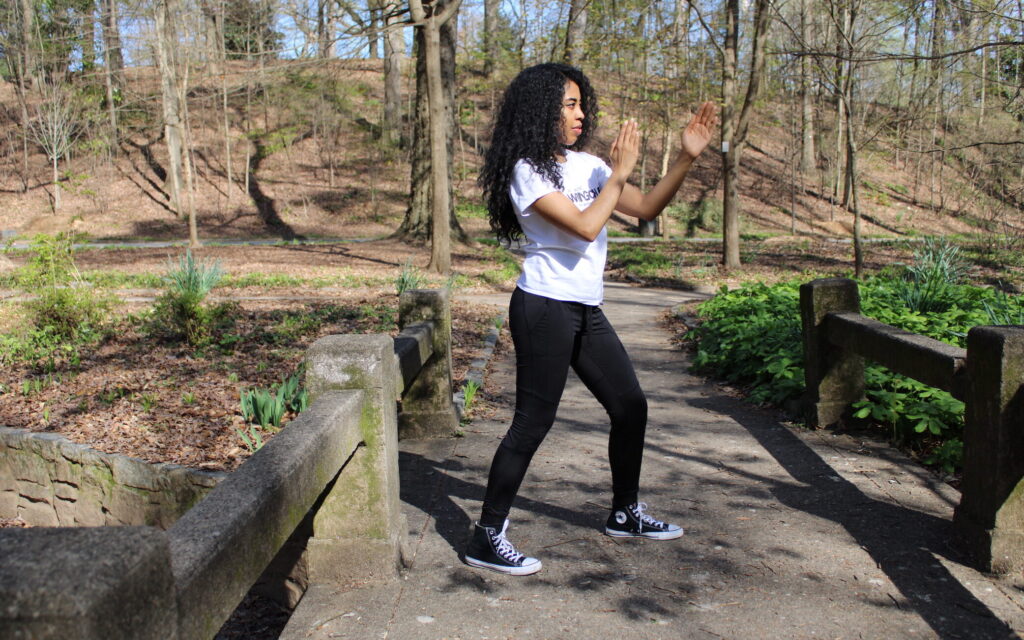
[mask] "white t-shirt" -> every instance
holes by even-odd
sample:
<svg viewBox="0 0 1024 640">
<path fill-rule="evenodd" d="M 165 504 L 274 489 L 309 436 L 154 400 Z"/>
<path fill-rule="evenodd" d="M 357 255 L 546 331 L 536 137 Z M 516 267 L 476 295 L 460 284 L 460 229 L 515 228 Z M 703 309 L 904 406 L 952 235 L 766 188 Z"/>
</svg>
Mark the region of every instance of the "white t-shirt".
<svg viewBox="0 0 1024 640">
<path fill-rule="evenodd" d="M 542 196 L 558 191 L 555 185 L 538 173 L 525 160 L 519 160 L 514 167 L 510 191 L 511 200 L 527 242 L 521 246 L 526 256 L 517 286 L 527 292 L 559 300 L 598 305 L 603 301 L 603 274 L 607 251 L 607 231 L 603 227 L 595 241 L 589 242 L 556 226 L 531 207 Z M 611 168 L 601 159 L 589 154 L 566 149 L 566 162 L 558 164 L 563 180 L 562 192 L 581 210 L 585 209 L 597 196 L 612 173 Z"/>
</svg>

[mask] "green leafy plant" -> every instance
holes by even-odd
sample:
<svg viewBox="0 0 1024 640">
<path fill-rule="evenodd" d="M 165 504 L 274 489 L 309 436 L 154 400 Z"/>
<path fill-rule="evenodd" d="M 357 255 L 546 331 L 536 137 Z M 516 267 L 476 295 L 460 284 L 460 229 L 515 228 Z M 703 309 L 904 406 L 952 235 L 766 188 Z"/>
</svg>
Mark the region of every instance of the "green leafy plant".
<svg viewBox="0 0 1024 640">
<path fill-rule="evenodd" d="M 285 412 L 285 406 L 281 397 L 270 390 L 264 389 L 250 389 L 242 392 L 240 401 L 242 414 L 247 422 L 258 423 L 262 428 L 278 427 Z"/>
<path fill-rule="evenodd" d="M 472 411 L 476 394 L 480 387 L 480 385 L 476 380 L 468 379 L 463 387 L 464 409 L 464 415 L 468 416 Z"/>
<path fill-rule="evenodd" d="M 249 453 L 253 454 L 261 448 L 264 444 L 261 434 L 257 429 L 255 425 L 250 425 L 244 430 L 236 427 L 236 431 Z"/>
<path fill-rule="evenodd" d="M 165 279 L 167 289 L 156 302 L 153 317 L 153 328 L 158 332 L 184 339 L 190 346 L 201 346 L 209 342 L 212 327 L 224 320 L 230 308 L 226 306 L 208 307 L 204 302 L 209 293 L 219 282 L 224 274 L 219 262 L 208 263 L 195 260 L 190 250 L 176 262 L 170 261 Z"/>
<path fill-rule="evenodd" d="M 803 362 L 798 302 L 798 281 L 772 285 L 754 284 L 730 291 L 726 289 L 700 307 L 701 324 L 687 335 L 696 343 L 694 370 L 745 386 L 752 400 L 792 407 L 804 390 Z M 865 399 L 853 405 L 856 416 L 884 427 L 893 441 L 923 455 L 925 462 L 949 469 L 959 466 L 962 447 L 958 443 L 963 429 L 964 404 L 945 392 L 890 371 L 875 363 L 865 368 Z M 944 291 L 949 303 L 946 309 L 927 312 L 907 308 L 905 296 L 907 280 L 900 273 L 864 280 L 860 285 L 862 313 L 883 323 L 963 347 L 969 328 L 1007 318 L 1011 323 L 1024 316 L 1024 303 L 1021 298 L 985 288 L 952 283 Z M 956 280 L 957 270 L 944 271 L 945 277 Z"/>
<path fill-rule="evenodd" d="M 140 406 L 144 412 L 149 413 L 157 406 L 157 398 L 156 394 L 150 393 L 144 393 L 139 396 L 138 401 Z"/>
<path fill-rule="evenodd" d="M 182 403 L 186 405 L 194 405 L 196 402 L 196 396 L 194 392 L 190 391 L 187 391 L 182 394 Z"/>
<path fill-rule="evenodd" d="M 79 360 L 78 350 L 81 345 L 96 342 L 104 336 L 107 316 L 112 303 L 108 295 L 84 282 L 74 262 L 75 243 L 80 237 L 67 232 L 55 235 L 36 235 L 31 242 L 28 262 L 18 271 L 14 281 L 32 298 L 24 304 L 31 323 L 15 333 L 0 337 L 0 360 L 7 361 L 67 359 Z"/>
<path fill-rule="evenodd" d="M 914 263 L 906 267 L 906 274 L 904 279 L 897 282 L 896 292 L 910 311 L 924 312 L 945 311 L 955 304 L 957 296 L 956 287 L 967 273 L 967 264 L 961 254 L 960 249 L 943 238 L 928 237 L 914 255 Z"/>
<path fill-rule="evenodd" d="M 278 428 L 286 412 L 298 413 L 306 409 L 308 405 L 308 392 L 300 386 L 303 371 L 301 366 L 300 369 L 269 389 L 250 389 L 242 391 L 240 397 L 241 412 L 246 421 L 258 423 L 262 428 Z"/>
<path fill-rule="evenodd" d="M 404 264 L 395 282 L 397 293 L 399 295 L 408 290 L 412 290 L 420 288 L 426 283 L 426 277 L 421 273 L 419 269 L 412 265 L 411 259 Z"/>
</svg>

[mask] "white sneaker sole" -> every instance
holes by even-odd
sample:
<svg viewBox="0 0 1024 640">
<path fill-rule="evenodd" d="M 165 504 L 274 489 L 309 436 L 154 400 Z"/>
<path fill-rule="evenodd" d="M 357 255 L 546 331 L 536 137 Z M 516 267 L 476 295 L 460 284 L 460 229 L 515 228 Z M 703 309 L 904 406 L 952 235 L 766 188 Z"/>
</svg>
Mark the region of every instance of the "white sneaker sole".
<svg viewBox="0 0 1024 640">
<path fill-rule="evenodd" d="M 680 528 L 674 531 L 637 533 L 616 530 L 606 527 L 605 534 L 611 537 L 622 538 L 641 538 L 657 540 L 670 540 L 679 538 L 684 535 L 684 530 Z"/>
<path fill-rule="evenodd" d="M 512 567 L 490 563 L 466 556 L 463 561 L 470 566 L 487 569 L 508 575 L 519 576 L 531 575 L 540 571 L 542 567 L 542 563 L 538 560 L 533 563 L 522 566 Z"/>
</svg>

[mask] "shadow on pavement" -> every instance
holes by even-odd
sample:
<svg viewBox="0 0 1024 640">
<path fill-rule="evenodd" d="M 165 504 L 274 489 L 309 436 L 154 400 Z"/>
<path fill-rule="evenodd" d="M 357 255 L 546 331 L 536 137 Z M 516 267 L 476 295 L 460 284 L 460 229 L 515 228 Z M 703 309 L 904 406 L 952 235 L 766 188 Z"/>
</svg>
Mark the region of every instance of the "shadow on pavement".
<svg viewBox="0 0 1024 640">
<path fill-rule="evenodd" d="M 719 397 L 714 400 L 693 400 L 691 406 L 712 409 L 730 417 L 749 432 L 792 478 L 806 486 L 797 487 L 730 467 L 730 472 L 765 484 L 781 504 L 840 524 L 871 557 L 899 590 L 907 602 L 940 638 L 1020 638 L 1015 632 L 957 580 L 935 556 L 943 557 L 956 563 L 969 564 L 968 560 L 953 547 L 954 531 L 950 521 L 903 507 L 873 499 L 839 474 L 815 452 L 783 425 L 766 425 L 765 421 L 751 416 L 750 411 Z"/>
</svg>

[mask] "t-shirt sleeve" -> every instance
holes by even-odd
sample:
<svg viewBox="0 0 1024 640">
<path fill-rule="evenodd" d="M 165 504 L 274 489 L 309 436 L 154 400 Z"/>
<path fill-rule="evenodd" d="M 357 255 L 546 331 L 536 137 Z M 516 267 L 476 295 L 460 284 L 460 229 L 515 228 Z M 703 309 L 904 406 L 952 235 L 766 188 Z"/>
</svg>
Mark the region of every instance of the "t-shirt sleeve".
<svg viewBox="0 0 1024 640">
<path fill-rule="evenodd" d="M 519 160 L 513 170 L 513 177 L 510 188 L 510 196 L 517 210 L 524 211 L 541 197 L 558 190 L 555 185 L 539 173 L 526 161 Z"/>
</svg>

